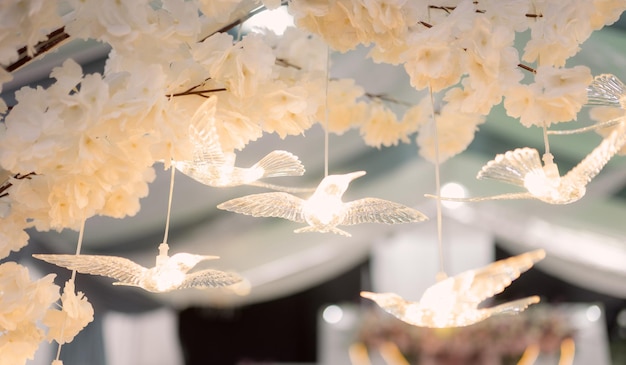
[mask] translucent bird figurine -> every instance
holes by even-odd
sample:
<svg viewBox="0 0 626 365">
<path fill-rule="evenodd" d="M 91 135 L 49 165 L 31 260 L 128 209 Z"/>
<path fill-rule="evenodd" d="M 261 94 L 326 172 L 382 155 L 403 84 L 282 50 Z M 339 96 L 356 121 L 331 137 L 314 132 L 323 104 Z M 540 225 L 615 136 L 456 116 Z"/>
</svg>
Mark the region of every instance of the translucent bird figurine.
<svg viewBox="0 0 626 365">
<path fill-rule="evenodd" d="M 622 109 L 626 109 L 626 86 L 615 76 L 611 74 L 602 74 L 595 77 L 591 84 L 587 88 L 587 92 L 588 100 L 587 105 L 592 106 L 609 106 L 618 107 Z"/>
<path fill-rule="evenodd" d="M 491 307 L 479 308 L 480 303 L 496 294 L 501 292 L 523 273 L 545 257 L 545 250 L 536 250 L 506 259 L 498 261 L 480 269 L 470 270 L 438 282 L 425 291 L 419 302 L 411 302 L 406 300 L 394 293 L 374 293 L 365 291 L 361 292 L 361 296 L 372 300 L 387 312 L 401 320 L 415 326 L 437 328 L 457 327 L 468 326 L 498 314 L 515 314 L 523 311 L 530 305 L 539 302 L 539 297 L 532 296 L 512 301 Z"/>
<path fill-rule="evenodd" d="M 170 257 L 168 254 L 169 246 L 163 242 L 159 247 L 159 254 L 156 258 L 156 265 L 149 269 L 142 266 L 128 259 L 120 257 L 100 255 L 72 255 L 50 254 L 34 254 L 33 257 L 80 273 L 110 277 L 117 280 L 113 285 L 137 286 L 151 292 L 158 293 L 187 288 L 203 288 L 228 286 L 239 282 L 243 279 L 235 274 L 216 270 L 208 269 L 188 274 L 186 273 L 202 261 L 220 258 L 216 256 L 209 256 L 184 253 L 178 253 Z"/>
<path fill-rule="evenodd" d="M 568 204 L 576 201 L 584 196 L 587 184 L 596 176 L 609 161 L 626 143 L 626 123 L 622 122 L 589 154 L 582 161 L 566 174 L 561 177 L 551 154 L 544 154 L 543 159 L 546 165 L 542 166 L 538 150 L 529 148 L 522 148 L 497 155 L 495 159 L 487 163 L 477 175 L 477 179 L 492 179 L 519 186 L 526 189 L 526 192 L 505 194 L 487 197 L 463 198 L 440 197 L 444 200 L 470 202 L 507 199 L 537 199 L 550 204 Z M 433 195 L 427 194 L 429 198 L 438 198 Z"/>
<path fill-rule="evenodd" d="M 190 138 L 194 148 L 193 160 L 174 161 L 174 165 L 178 170 L 199 182 L 203 184 L 215 187 L 229 187 L 243 185 L 251 185 L 265 187 L 280 190 L 282 187 L 257 181 L 264 178 L 284 176 L 302 176 L 305 170 L 302 164 L 296 156 L 286 151 L 275 151 L 271 152 L 250 168 L 235 167 L 236 154 L 223 152 L 215 125 L 215 114 L 217 97 L 209 97 L 197 110 L 191 120 L 189 128 Z M 289 188 L 285 187 L 281 190 L 289 190 Z"/>
<path fill-rule="evenodd" d="M 365 198 L 350 202 L 343 202 L 342 197 L 352 180 L 365 175 L 365 170 L 341 175 L 329 175 L 322 180 L 311 197 L 306 200 L 284 192 L 278 192 L 255 194 L 233 199 L 218 205 L 217 208 L 256 217 L 276 217 L 307 224 L 308 226 L 297 229 L 293 232 L 330 232 L 350 237 L 349 233 L 338 228 L 339 225 L 351 225 L 363 223 L 382 223 L 389 224 L 419 222 L 428 219 L 425 215 L 416 210 L 400 204 L 377 198 Z"/>
</svg>

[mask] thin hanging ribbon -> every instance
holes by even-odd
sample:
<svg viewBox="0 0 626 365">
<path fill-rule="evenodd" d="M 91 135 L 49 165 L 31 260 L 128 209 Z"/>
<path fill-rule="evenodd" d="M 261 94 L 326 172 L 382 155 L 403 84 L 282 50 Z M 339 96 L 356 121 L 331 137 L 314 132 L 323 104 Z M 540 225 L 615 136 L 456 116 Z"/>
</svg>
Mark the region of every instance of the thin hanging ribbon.
<svg viewBox="0 0 626 365">
<path fill-rule="evenodd" d="M 76 251 L 75 255 L 79 255 L 81 251 L 84 234 L 85 222 L 86 219 L 83 219 L 80 226 L 78 239 Z M 60 355 L 62 346 L 59 342 L 56 354 L 55 361 L 60 361 Z M 74 284 L 74 288 L 75 290 L 75 285 L 76 269 L 72 270 L 70 281 Z M 64 337 L 63 336 L 65 327 L 66 319 L 65 318 L 61 330 L 60 338 Z"/>
<path fill-rule="evenodd" d="M 544 121 L 543 126 L 543 135 L 544 145 L 545 149 L 544 154 L 550 154 L 550 148 L 548 134 L 547 127 Z"/>
<path fill-rule="evenodd" d="M 329 173 L 329 121 L 328 98 L 329 80 L 330 58 L 330 48 L 327 44 L 326 61 L 326 68 L 325 91 L 325 109 L 324 132 L 324 177 L 327 177 Z"/>
<path fill-rule="evenodd" d="M 432 116 L 434 128 L 433 129 L 435 164 L 435 173 L 436 195 L 437 196 L 436 203 L 437 227 L 437 232 L 439 263 L 439 271 L 437 274 L 437 282 L 448 277 L 445 271 L 442 229 L 442 212 L 441 191 L 440 168 L 439 143 L 438 134 L 438 129 L 436 117 L 434 99 L 431 85 L 429 83 L 429 92 L 432 109 Z"/>
<path fill-rule="evenodd" d="M 172 204 L 173 192 L 175 176 L 175 172 L 176 170 L 173 164 L 170 164 L 171 174 L 170 178 L 170 182 L 168 202 L 166 221 L 164 236 L 163 241 L 162 243 L 167 245 L 170 224 L 171 208 Z"/>
</svg>

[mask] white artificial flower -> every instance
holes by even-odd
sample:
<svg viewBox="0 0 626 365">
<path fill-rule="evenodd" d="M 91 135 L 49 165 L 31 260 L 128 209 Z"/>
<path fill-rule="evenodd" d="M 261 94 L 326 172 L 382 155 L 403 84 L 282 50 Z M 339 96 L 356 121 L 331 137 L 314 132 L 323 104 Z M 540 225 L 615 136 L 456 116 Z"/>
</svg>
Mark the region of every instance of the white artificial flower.
<svg viewBox="0 0 626 365">
<path fill-rule="evenodd" d="M 219 23 L 223 22 L 224 18 L 228 19 L 230 15 L 237 7 L 243 0 L 200 0 L 198 1 L 200 9 L 205 16 L 211 20 Z"/>
<path fill-rule="evenodd" d="M 366 118 L 362 123 L 360 127 L 360 133 L 367 145 L 379 148 L 382 146 L 388 147 L 398 145 L 399 142 L 410 143 L 409 135 L 416 131 L 415 123 L 408 119 L 398 121 L 396 114 L 391 110 L 385 106 L 382 102 L 375 101 L 369 104 L 368 112 L 366 114 Z"/>
<path fill-rule="evenodd" d="M 577 53 L 580 49 L 579 44 L 585 41 L 593 31 L 590 18 L 594 11 L 593 2 L 586 0 L 573 0 L 565 2 L 545 1 L 538 7 L 538 11 L 542 16 L 531 24 L 531 38 L 525 46 L 522 59 L 527 62 L 536 62 L 540 65 L 563 67 L 567 59 Z"/>
<path fill-rule="evenodd" d="M 541 88 L 534 84 L 532 85 L 519 85 L 508 89 L 505 93 L 504 106 L 508 115 L 514 118 L 519 118 L 520 123 L 527 127 L 534 125 L 543 126 L 544 120 L 544 114 L 538 102 L 537 101 L 541 92 Z"/>
<path fill-rule="evenodd" d="M 598 30 L 606 25 L 610 25 L 614 23 L 619 19 L 621 15 L 626 9 L 626 3 L 622 0 L 593 0 L 594 10 L 590 20 L 591 26 L 594 30 Z"/>
<path fill-rule="evenodd" d="M 18 1 L 4 1 L 0 2 L 0 64 L 6 65 L 12 62 L 16 61 L 18 55 L 17 50 L 25 46 L 29 55 L 33 55 L 36 52 L 34 47 L 38 42 L 46 39 L 46 35 L 52 31 L 63 26 L 63 22 L 57 11 L 59 6 L 59 1 L 55 0 L 22 0 Z"/>
<path fill-rule="evenodd" d="M 327 66 L 327 44 L 318 36 L 301 29 L 293 27 L 288 27 L 283 34 L 274 41 L 272 45 L 276 58 L 282 60 L 287 60 L 290 64 L 295 66 L 302 70 L 309 71 L 325 71 Z"/>
<path fill-rule="evenodd" d="M 327 42 L 330 47 L 341 52 L 345 52 L 356 48 L 360 43 L 357 30 L 351 19 L 351 1 L 342 2 L 338 1 L 323 3 L 319 1 L 311 1 L 311 4 L 304 5 L 309 1 L 292 1 L 289 8 L 295 18 L 295 22 L 298 27 L 319 35 Z"/>
<path fill-rule="evenodd" d="M 368 108 L 364 102 L 357 101 L 365 94 L 364 89 L 355 83 L 354 79 L 334 79 L 328 81 L 328 91 L 327 95 L 323 95 L 323 100 L 321 100 L 315 117 L 323 127 L 328 126 L 328 131 L 335 134 L 340 135 L 344 133 L 353 127 L 361 124 L 365 121 Z M 328 113 L 326 113 L 326 105 L 328 108 Z"/>
<path fill-rule="evenodd" d="M 450 15 L 428 28 L 418 33 L 413 33 L 408 40 L 408 48 L 402 57 L 405 62 L 404 67 L 410 78 L 411 85 L 418 90 L 430 87 L 434 91 L 438 91 L 458 83 L 464 71 L 461 67 L 460 60 L 464 51 L 458 35 L 470 30 L 475 16 L 475 10 L 472 2 L 464 0 L 457 5 Z"/>
<path fill-rule="evenodd" d="M 483 11 L 482 15 L 489 18 L 490 22 L 497 26 L 503 26 L 516 32 L 524 32 L 534 21 L 535 17 L 530 17 L 526 14 L 531 14 L 533 10 L 529 1 L 527 0 L 481 0 L 478 4 L 478 8 Z M 539 14 L 534 14 L 532 15 L 541 15 Z"/>
<path fill-rule="evenodd" d="M 264 131 L 268 133 L 277 133 L 282 139 L 289 135 L 295 135 L 304 133 L 304 131 L 310 128 L 314 121 L 307 113 L 307 100 L 308 94 L 306 88 L 299 86 L 289 86 L 276 82 L 267 86 L 266 90 L 260 97 L 264 114 L 261 118 L 261 125 Z"/>
<path fill-rule="evenodd" d="M 28 359 L 32 359 L 44 336 L 43 330 L 37 325 L 41 320 L 49 306 L 59 298 L 59 287 L 53 283 L 55 275 L 50 274 L 38 280 L 32 281 L 29 276 L 28 269 L 14 262 L 6 262 L 0 265 L 0 365 L 15 365 L 25 364 Z"/>
<path fill-rule="evenodd" d="M 0 365 L 25 365 L 28 360 L 33 360 L 35 353 L 39 347 L 44 337 L 43 330 L 38 327 L 35 323 L 30 322 L 22 323 L 16 330 L 0 333 Z"/>
<path fill-rule="evenodd" d="M 263 40 L 261 35 L 252 33 L 246 36 L 240 41 L 230 47 L 220 59 L 215 62 L 209 67 L 209 71 L 212 78 L 220 82 L 226 87 L 228 91 L 239 97 L 250 97 L 255 95 L 259 90 L 259 86 L 263 84 L 271 77 L 275 61 L 275 57 L 272 50 Z"/>
<path fill-rule="evenodd" d="M 28 244 L 29 235 L 24 230 L 30 226 L 26 217 L 15 209 L 11 209 L 10 205 L 7 201 L 11 197 L 5 197 L 0 199 L 0 207 L 3 211 L 0 217 L 0 259 L 6 258 L 12 251 L 16 252 Z"/>
<path fill-rule="evenodd" d="M 586 66 L 578 66 L 571 68 L 556 68 L 549 66 L 539 66 L 537 70 L 534 83 L 530 85 L 520 85 L 505 91 L 505 98 L 504 105 L 509 116 L 520 118 L 520 122 L 527 127 L 532 125 L 539 126 L 548 126 L 553 123 L 566 122 L 576 119 L 577 114 L 587 100 L 587 94 L 586 87 L 592 80 L 591 72 Z"/>
<path fill-rule="evenodd" d="M 62 310 L 53 309 L 49 309 L 46 313 L 43 319 L 43 324 L 48 327 L 47 339 L 50 343 L 53 340 L 60 344 L 72 342 L 75 336 L 89 323 L 93 321 L 94 309 L 82 292 L 75 292 L 75 288 L 73 280 L 68 280 L 65 285 L 61 296 Z"/>
<path fill-rule="evenodd" d="M 48 307 L 59 298 L 58 288 L 53 282 L 55 275 L 51 274 L 33 282 L 29 277 L 28 268 L 11 261 L 0 264 L 0 300 L 0 332 L 13 331 L 17 330 L 24 325 L 30 323 L 35 323 L 41 319 Z"/>
<path fill-rule="evenodd" d="M 438 142 L 438 162 L 443 163 L 448 159 L 466 150 L 470 143 L 473 141 L 475 133 L 478 129 L 478 125 L 484 123 L 486 117 L 476 114 L 468 114 L 459 112 L 444 105 L 440 113 L 436 114 L 436 134 Z M 435 123 L 432 123 L 432 117 L 429 123 L 424 123 L 418 131 L 417 142 L 419 149 L 419 154 L 430 162 L 436 163 L 437 161 L 435 150 Z"/>
<path fill-rule="evenodd" d="M 297 18 L 302 18 L 307 16 L 322 17 L 328 14 L 331 4 L 331 2 L 327 0 L 307 0 L 305 1 L 290 1 L 288 5 L 288 9 L 290 14 Z"/>
<path fill-rule="evenodd" d="M 536 69 L 535 83 L 544 90 L 543 95 L 548 98 L 553 98 L 566 97 L 570 99 L 575 99 L 582 104 L 586 102 L 586 98 L 587 92 L 586 88 L 593 80 L 590 69 L 585 66 L 577 66 L 570 68 L 557 68 L 546 66 L 541 66 Z"/>
</svg>

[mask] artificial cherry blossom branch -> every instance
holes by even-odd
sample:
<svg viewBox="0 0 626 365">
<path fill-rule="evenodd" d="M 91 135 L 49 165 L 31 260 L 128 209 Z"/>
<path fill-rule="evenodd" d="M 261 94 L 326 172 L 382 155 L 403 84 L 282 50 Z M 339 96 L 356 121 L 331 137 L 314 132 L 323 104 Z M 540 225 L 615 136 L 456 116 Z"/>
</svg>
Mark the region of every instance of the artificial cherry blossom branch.
<svg viewBox="0 0 626 365">
<path fill-rule="evenodd" d="M 64 27 L 61 27 L 49 33 L 46 40 L 38 42 L 34 47 L 35 49 L 35 53 L 31 55 L 29 51 L 28 47 L 24 46 L 18 50 L 18 60 L 4 67 L 7 72 L 12 72 L 18 69 L 37 57 L 60 45 L 60 44 L 71 36 L 66 32 Z"/>
<path fill-rule="evenodd" d="M 0 186 L 0 198 L 2 198 L 9 195 L 8 191 L 7 193 L 6 191 L 13 185 L 8 179 L 1 185 Z M 18 173 L 12 177 L 15 179 L 21 180 L 26 178 L 30 179 L 30 177 L 36 174 L 33 172 L 23 175 L 19 174 L 21 173 Z"/>
<path fill-rule="evenodd" d="M 442 10 L 449 14 L 456 9 L 456 6 L 445 6 L 429 5 L 428 7 L 429 9 L 433 9 Z M 526 13 L 525 16 L 529 18 L 539 18 L 544 16 L 542 14 L 538 14 Z M 475 12 L 478 13 L 484 14 L 485 10 L 476 9 Z M 477 5 L 479 1 L 475 1 L 474 4 Z"/>
<path fill-rule="evenodd" d="M 537 72 L 536 69 L 533 68 L 527 65 L 520 63 L 516 66 L 526 71 L 528 71 L 534 74 L 538 73 Z M 423 21 L 420 21 L 417 23 L 427 28 L 431 28 L 434 26 L 433 25 Z M 535 17 L 541 17 L 541 15 L 535 15 Z M 530 14 L 526 14 L 527 16 Z"/>
</svg>

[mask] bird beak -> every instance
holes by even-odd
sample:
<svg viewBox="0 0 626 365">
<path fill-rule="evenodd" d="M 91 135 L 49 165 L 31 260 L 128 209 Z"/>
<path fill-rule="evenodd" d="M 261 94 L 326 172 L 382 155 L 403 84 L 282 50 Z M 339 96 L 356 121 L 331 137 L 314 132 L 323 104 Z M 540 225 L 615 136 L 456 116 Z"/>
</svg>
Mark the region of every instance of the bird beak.
<svg viewBox="0 0 626 365">
<path fill-rule="evenodd" d="M 349 181 L 353 181 L 355 179 L 365 175 L 366 173 L 366 171 L 356 171 L 358 172 L 354 172 L 343 175 L 349 178 Z"/>
<path fill-rule="evenodd" d="M 361 297 L 366 298 L 373 300 L 374 300 L 375 293 L 367 291 L 361 291 L 360 294 Z"/>
<path fill-rule="evenodd" d="M 208 255 L 204 255 L 203 258 L 205 260 L 211 260 L 218 259 L 221 257 L 219 256 L 214 256 Z"/>
</svg>

